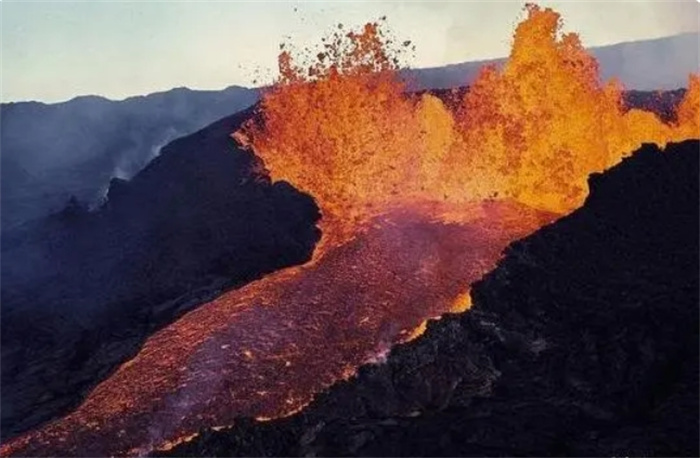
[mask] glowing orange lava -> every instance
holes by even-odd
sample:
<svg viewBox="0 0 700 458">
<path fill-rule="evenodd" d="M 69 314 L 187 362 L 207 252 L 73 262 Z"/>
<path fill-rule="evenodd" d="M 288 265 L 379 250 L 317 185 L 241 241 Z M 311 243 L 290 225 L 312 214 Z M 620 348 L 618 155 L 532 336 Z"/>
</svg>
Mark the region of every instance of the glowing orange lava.
<svg viewBox="0 0 700 458">
<path fill-rule="evenodd" d="M 136 357 L 120 367 L 112 376 L 97 386 L 74 412 L 1 445 L 2 456 L 89 456 L 134 455 L 171 446 L 192 436 L 204 427 L 232 424 L 239 415 L 267 419 L 292 414 L 307 405 L 316 394 L 338 380 L 352 376 L 361 364 L 381 361 L 393 344 L 418 336 L 410 332 L 426 319 L 452 310 L 455 298 L 495 265 L 505 245 L 552 220 L 554 216 L 505 201 L 471 205 L 458 222 L 444 223 L 441 215 L 453 214 L 458 209 L 436 205 L 394 209 L 370 222 L 369 229 L 351 241 L 329 249 L 319 262 L 282 271 L 228 293 L 188 314 L 150 337 Z"/>
<path fill-rule="evenodd" d="M 583 47 L 576 33 L 561 35 L 561 16 L 552 10 L 527 5 L 527 17 L 516 29 L 511 53 L 503 69 L 485 68 L 456 107 L 448 108 L 442 100 L 428 93 L 416 98 L 405 94 L 403 81 L 399 78 L 397 61 L 390 58 L 391 40 L 382 34 L 380 24 L 368 24 L 361 33 L 336 34 L 325 47 L 331 50 L 299 64 L 288 51 L 280 57 L 280 82 L 264 95 L 259 116 L 233 135 L 263 158 L 274 179 L 286 180 L 316 197 L 324 213 L 324 228 L 334 237 L 356 233 L 359 222 L 367 220 L 395 201 L 424 200 L 474 201 L 493 196 L 514 199 L 538 208 L 564 213 L 578 207 L 586 196 L 587 175 L 607 169 L 646 141 L 664 145 L 669 141 L 696 137 L 700 134 L 698 76 L 691 76 L 689 91 L 680 106 L 676 124 L 664 124 L 654 113 L 624 108 L 621 85 L 614 81 L 603 84 L 599 79 L 597 62 Z"/>
<path fill-rule="evenodd" d="M 263 159 L 274 180 L 286 180 L 317 198 L 323 212 L 323 244 L 311 264 L 273 274 L 203 306 L 152 336 L 138 355 L 92 391 L 83 404 L 72 413 L 2 445 L 1 455 L 126 455 L 169 446 L 208 426 L 229 424 L 238 416 L 273 418 L 296 411 L 333 382 L 352 375 L 359 365 L 373 360 L 393 344 L 417 337 L 424 329 L 424 320 L 448 312 L 462 312 L 469 307 L 468 285 L 493 268 L 505 246 L 540 227 L 557 215 L 578 207 L 586 196 L 587 175 L 607 169 L 643 142 L 665 142 L 700 136 L 700 80 L 694 75 L 673 123 L 665 124 L 653 113 L 624 108 L 620 84 L 599 81 L 597 64 L 574 34 L 560 35 L 561 20 L 556 12 L 529 4 L 526 19 L 516 28 L 511 55 L 502 70 L 486 67 L 464 96 L 447 103 L 435 94 L 406 95 L 391 37 L 375 22 L 356 32 L 336 31 L 308 63 L 285 50 L 279 55 L 280 81 L 264 94 L 258 115 L 233 136 Z"/>
</svg>

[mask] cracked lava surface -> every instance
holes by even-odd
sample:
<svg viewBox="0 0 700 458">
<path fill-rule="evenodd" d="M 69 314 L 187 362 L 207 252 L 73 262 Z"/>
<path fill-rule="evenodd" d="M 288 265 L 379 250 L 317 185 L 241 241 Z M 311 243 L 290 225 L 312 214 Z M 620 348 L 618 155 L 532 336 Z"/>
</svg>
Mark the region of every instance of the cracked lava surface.
<svg viewBox="0 0 700 458">
<path fill-rule="evenodd" d="M 308 264 L 278 272 L 202 305 L 150 337 L 136 357 L 122 365 L 115 373 L 96 387 L 75 411 L 6 442 L 1 449 L 2 455 L 45 456 L 97 456 L 145 454 L 152 450 L 168 448 L 196 434 L 200 428 L 231 425 L 236 417 L 274 418 L 290 414 L 306 406 L 315 395 L 339 379 L 351 377 L 360 365 L 375 361 L 395 343 L 409 340 L 425 320 L 455 310 L 455 301 L 467 291 L 470 284 L 494 267 L 507 244 L 532 232 L 553 219 L 554 215 L 511 203 L 494 201 L 470 205 L 416 205 L 395 209 L 372 221 L 367 229 L 348 242 L 329 249 Z"/>
</svg>

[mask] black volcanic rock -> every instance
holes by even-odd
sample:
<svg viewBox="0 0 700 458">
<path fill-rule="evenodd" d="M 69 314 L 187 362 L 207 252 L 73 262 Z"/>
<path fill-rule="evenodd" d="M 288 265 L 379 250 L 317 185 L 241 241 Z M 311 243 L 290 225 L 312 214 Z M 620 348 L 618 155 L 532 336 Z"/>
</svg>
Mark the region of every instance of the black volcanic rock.
<svg viewBox="0 0 700 458">
<path fill-rule="evenodd" d="M 676 122 L 676 108 L 680 103 L 685 95 L 687 89 L 678 89 L 669 91 L 628 91 L 623 94 L 624 103 L 628 108 L 639 109 L 655 113 L 659 118 L 665 122 Z"/>
<path fill-rule="evenodd" d="M 122 199 L 124 193 L 128 192 L 128 180 L 123 179 L 114 177 L 110 180 L 108 189 L 106 197 L 106 200 L 112 202 Z"/>
<path fill-rule="evenodd" d="M 85 393 L 126 359 L 134 354 L 149 334 L 203 301 L 211 300 L 226 289 L 242 285 L 265 274 L 309 259 L 321 234 L 315 225 L 320 216 L 314 200 L 283 182 L 272 184 L 260 160 L 249 152 L 238 149 L 230 135 L 252 112 L 248 110 L 221 120 L 193 134 L 168 144 L 157 158 L 130 181 L 112 180 L 107 202 L 98 211 L 86 212 L 75 198 L 63 211 L 3 235 L 2 256 L 2 433 L 6 438 L 76 406 Z"/>
<path fill-rule="evenodd" d="M 591 193 L 582 208 L 510 246 L 498 267 L 472 288 L 473 306 L 470 311 L 430 323 L 423 337 L 392 350 L 386 364 L 362 367 L 355 379 L 338 384 L 297 415 L 265 423 L 242 419 L 227 431 L 202 431 L 199 437 L 166 453 L 173 456 L 561 456 L 698 456 L 698 419 L 698 255 L 698 159 L 699 141 L 668 145 L 665 152 L 648 144 L 617 166 L 590 179 Z"/>
</svg>

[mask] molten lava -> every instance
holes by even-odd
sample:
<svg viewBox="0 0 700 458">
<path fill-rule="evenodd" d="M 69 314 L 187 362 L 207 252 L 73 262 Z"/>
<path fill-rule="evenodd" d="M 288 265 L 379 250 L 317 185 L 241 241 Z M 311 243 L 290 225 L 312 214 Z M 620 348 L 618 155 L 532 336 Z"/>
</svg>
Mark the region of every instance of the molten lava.
<svg viewBox="0 0 700 458">
<path fill-rule="evenodd" d="M 355 33 L 337 30 L 308 62 L 285 50 L 279 55 L 280 79 L 262 98 L 259 114 L 232 135 L 262 158 L 275 180 L 286 180 L 315 197 L 323 210 L 323 242 L 311 264 L 274 274 L 203 306 L 152 336 L 138 355 L 92 391 L 83 404 L 70 414 L 2 445 L 2 455 L 96 455 L 141 453 L 192 437 L 200 428 L 230 424 L 238 416 L 273 418 L 298 410 L 334 381 L 352 375 L 359 365 L 374 360 L 392 344 L 417 337 L 425 328 L 425 319 L 449 312 L 462 312 L 470 306 L 469 285 L 494 266 L 505 246 L 554 218 L 577 207 L 586 196 L 586 177 L 611 166 L 643 142 L 665 142 L 700 136 L 700 79 L 694 75 L 672 122 L 665 124 L 654 113 L 624 108 L 620 84 L 599 81 L 597 63 L 583 48 L 576 34 L 561 35 L 559 14 L 529 4 L 526 19 L 516 28 L 511 55 L 502 69 L 486 68 L 463 96 L 448 101 L 434 94 L 406 94 L 392 40 L 376 22 Z"/>
<path fill-rule="evenodd" d="M 588 174 L 605 170 L 646 141 L 662 144 L 700 135 L 698 77 L 692 75 L 687 95 L 679 107 L 676 124 L 665 124 L 654 113 L 624 108 L 621 85 L 614 81 L 603 84 L 598 77 L 598 63 L 583 47 L 576 33 L 561 35 L 561 17 L 553 10 L 527 5 L 527 18 L 515 30 L 511 54 L 503 69 L 485 68 L 460 102 L 451 107 L 429 93 L 416 98 L 406 94 L 398 71 L 398 61 L 389 57 L 392 40 L 381 34 L 381 24 L 368 24 L 361 33 L 335 34 L 327 48 L 310 62 L 299 63 L 286 51 L 280 57 L 280 82 L 264 95 L 259 116 L 233 135 L 263 158 L 274 179 L 286 180 L 316 197 L 324 213 L 324 228 L 332 237 L 352 235 L 358 230 L 358 222 L 367 220 L 393 202 L 424 200 L 467 202 L 494 196 L 514 199 L 538 208 L 563 213 L 578 207 L 585 197 Z"/>
<path fill-rule="evenodd" d="M 416 337 L 420 332 L 411 332 L 429 317 L 438 316 L 460 305 L 453 300 L 484 274 L 493 268 L 506 244 L 529 233 L 555 217 L 513 203 L 488 202 L 466 208 L 436 207 L 398 208 L 372 220 L 368 229 L 351 241 L 329 249 L 318 263 L 284 270 L 229 293 L 193 311 L 149 338 L 139 354 L 97 387 L 73 413 L 3 444 L 1 454 L 27 456 L 100 456 L 144 454 L 155 448 L 166 448 L 197 433 L 202 427 L 231 425 L 238 416 L 273 418 L 293 413 L 308 404 L 314 395 L 338 380 L 352 376 L 359 365 L 380 360 L 393 344 Z M 460 222 L 444 223 L 442 215 L 454 214 L 458 210 L 464 212 Z"/>
</svg>

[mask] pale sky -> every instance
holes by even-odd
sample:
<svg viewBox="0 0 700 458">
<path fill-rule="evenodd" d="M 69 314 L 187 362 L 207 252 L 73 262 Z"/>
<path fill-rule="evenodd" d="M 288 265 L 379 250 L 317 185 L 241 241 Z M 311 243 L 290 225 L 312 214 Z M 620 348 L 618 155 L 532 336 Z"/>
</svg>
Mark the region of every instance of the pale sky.
<svg viewBox="0 0 700 458">
<path fill-rule="evenodd" d="M 298 47 L 317 43 L 337 22 L 356 27 L 386 14 L 389 28 L 400 39 L 410 39 L 416 46 L 415 58 L 409 63 L 415 68 L 506 56 L 513 27 L 522 16 L 523 1 L 276 1 L 215 1 L 211 0 L 167 1 L 62 1 L 0 0 L 2 23 L 2 101 L 36 100 L 51 102 L 67 100 L 79 95 L 96 94 L 116 99 L 183 86 L 199 89 L 220 89 L 233 84 L 251 86 L 256 78 L 270 79 L 275 73 L 279 44 L 289 36 Z M 577 1 L 538 1 L 541 6 L 551 6 L 564 16 L 564 30 L 579 32 L 586 47 L 671 35 L 698 30 L 699 3 L 695 0 Z"/>
</svg>

